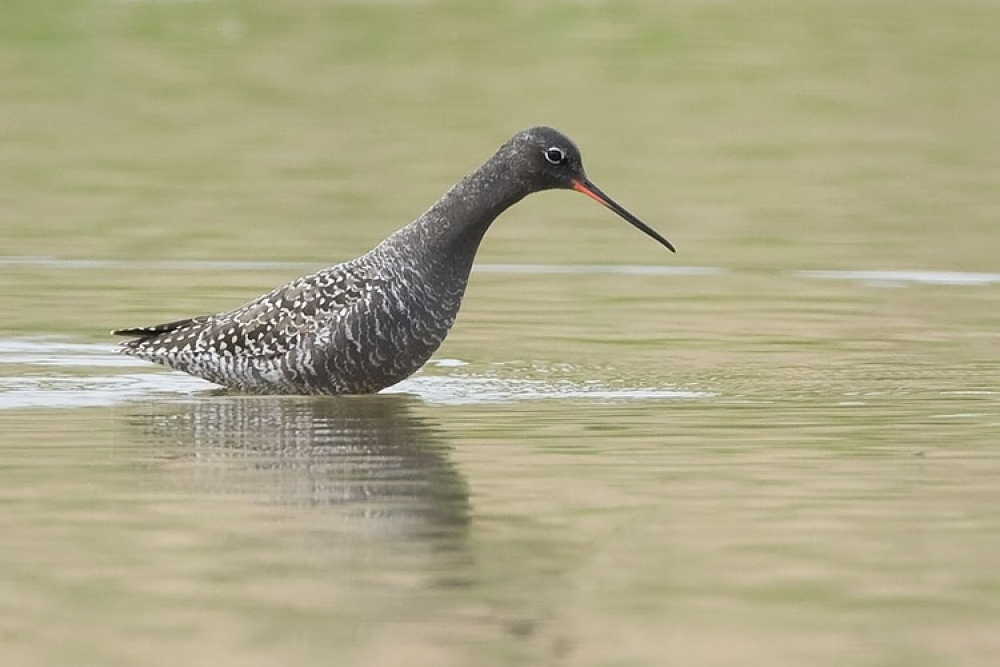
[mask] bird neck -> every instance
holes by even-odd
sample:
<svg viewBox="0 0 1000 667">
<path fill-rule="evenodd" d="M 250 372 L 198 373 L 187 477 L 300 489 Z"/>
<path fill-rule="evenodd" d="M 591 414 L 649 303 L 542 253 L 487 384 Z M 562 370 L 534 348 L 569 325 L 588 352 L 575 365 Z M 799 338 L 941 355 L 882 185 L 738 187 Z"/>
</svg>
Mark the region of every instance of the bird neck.
<svg viewBox="0 0 1000 667">
<path fill-rule="evenodd" d="M 512 148 L 507 144 L 480 167 L 456 184 L 422 215 L 412 223 L 398 232 L 401 241 L 421 250 L 425 260 L 435 263 L 444 262 L 467 274 L 482 239 L 492 222 L 503 212 L 531 192 L 529 185 L 517 177 L 516 171 L 510 167 L 510 160 L 507 153 Z"/>
</svg>

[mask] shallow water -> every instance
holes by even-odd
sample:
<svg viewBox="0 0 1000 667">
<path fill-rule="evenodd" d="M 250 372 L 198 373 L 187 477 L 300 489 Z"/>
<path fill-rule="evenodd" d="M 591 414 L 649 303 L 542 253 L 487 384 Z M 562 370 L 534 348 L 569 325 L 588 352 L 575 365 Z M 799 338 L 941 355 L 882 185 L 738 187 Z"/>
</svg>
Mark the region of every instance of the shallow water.
<svg viewBox="0 0 1000 667">
<path fill-rule="evenodd" d="M 368 664 L 661 664 L 678 660 L 719 665 L 766 654 L 769 664 L 989 664 L 998 649 L 1000 525 L 995 483 L 1000 476 L 1000 364 L 994 356 L 997 283 L 966 275 L 807 273 L 746 274 L 733 270 L 657 272 L 510 266 L 478 272 L 454 334 L 424 371 L 379 396 L 345 398 L 245 397 L 220 394 L 207 383 L 115 354 L 110 343 L 39 335 L 0 338 L 0 416 L 7 539 L 0 555 L 6 654 L 21 664 L 236 664 L 335 663 Z M 180 296 L 206 284 L 251 282 L 258 267 L 219 265 L 195 274 L 162 266 Z M 66 284 L 115 281 L 118 269 L 102 265 L 59 268 Z M 531 297 L 552 306 L 525 313 L 517 287 L 544 275 Z M 84 316 L 119 324 L 108 311 Z M 663 314 L 662 292 L 678 305 Z M 590 300 L 559 296 L 583 290 Z M 694 307 L 711 290 L 711 306 Z"/>
<path fill-rule="evenodd" d="M 759 1 L 370 2 L 234 0 L 5 0 L 0 31 L 0 517 L 0 666 L 464 665 L 993 667 L 1000 653 L 1000 263 L 1000 87 L 1000 5 L 993 0 Z M 486 236 L 457 325 L 431 364 L 384 395 L 350 398 L 243 397 L 114 353 L 108 330 L 229 309 L 299 275 L 356 256 L 413 217 L 519 128 L 551 123 L 578 141 L 593 181 L 678 246 L 676 257 L 574 192 L 534 195 L 504 215 Z"/>
</svg>

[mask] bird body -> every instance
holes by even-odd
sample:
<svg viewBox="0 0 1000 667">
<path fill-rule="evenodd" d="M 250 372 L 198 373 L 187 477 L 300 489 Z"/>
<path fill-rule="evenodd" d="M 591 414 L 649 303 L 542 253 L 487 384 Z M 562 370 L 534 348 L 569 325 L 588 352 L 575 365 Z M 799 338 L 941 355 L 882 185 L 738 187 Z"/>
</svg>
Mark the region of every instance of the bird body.
<svg viewBox="0 0 1000 667">
<path fill-rule="evenodd" d="M 420 217 L 388 237 L 363 256 L 292 281 L 232 311 L 153 326 L 116 330 L 114 334 L 134 337 L 119 348 L 125 353 L 174 368 L 241 392 L 261 394 L 370 394 L 403 380 L 422 366 L 439 347 L 457 317 L 479 242 L 499 214 L 532 192 L 554 188 L 575 189 L 593 197 L 672 250 L 669 243 L 602 193 L 586 178 L 576 145 L 552 128 L 537 127 L 519 132 L 478 169 L 458 183 Z"/>
</svg>

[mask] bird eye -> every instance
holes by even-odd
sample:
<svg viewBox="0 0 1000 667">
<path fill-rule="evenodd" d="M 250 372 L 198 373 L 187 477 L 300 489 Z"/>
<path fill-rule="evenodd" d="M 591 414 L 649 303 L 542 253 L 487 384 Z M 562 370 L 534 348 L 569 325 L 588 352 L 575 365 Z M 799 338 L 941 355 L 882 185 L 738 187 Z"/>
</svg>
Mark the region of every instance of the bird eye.
<svg viewBox="0 0 1000 667">
<path fill-rule="evenodd" d="M 556 165 L 564 163 L 566 160 L 566 155 L 559 147 L 549 147 L 544 153 L 546 160 L 551 163 Z"/>
</svg>

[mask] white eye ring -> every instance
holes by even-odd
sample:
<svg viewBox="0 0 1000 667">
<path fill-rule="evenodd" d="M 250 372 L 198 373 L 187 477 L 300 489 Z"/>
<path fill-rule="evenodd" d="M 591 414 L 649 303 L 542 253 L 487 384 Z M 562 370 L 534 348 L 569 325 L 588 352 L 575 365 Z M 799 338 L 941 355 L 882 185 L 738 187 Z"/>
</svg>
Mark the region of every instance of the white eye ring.
<svg viewBox="0 0 1000 667">
<path fill-rule="evenodd" d="M 564 163 L 566 160 L 566 156 L 562 149 L 555 147 L 551 147 L 544 151 L 545 159 L 552 164 L 558 165 Z"/>
</svg>

